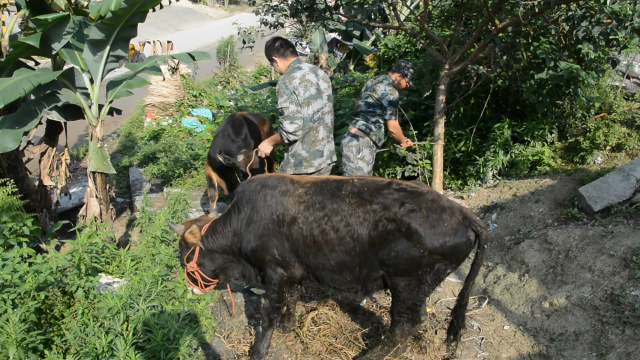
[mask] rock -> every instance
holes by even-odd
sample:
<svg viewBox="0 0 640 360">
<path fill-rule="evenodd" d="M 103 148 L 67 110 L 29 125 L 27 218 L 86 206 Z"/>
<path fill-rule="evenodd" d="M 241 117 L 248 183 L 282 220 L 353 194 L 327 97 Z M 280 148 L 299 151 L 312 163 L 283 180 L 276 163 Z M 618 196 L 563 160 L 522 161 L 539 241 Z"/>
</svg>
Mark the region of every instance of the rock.
<svg viewBox="0 0 640 360">
<path fill-rule="evenodd" d="M 150 190 L 151 186 L 149 181 L 144 175 L 141 169 L 134 166 L 129 168 L 129 181 L 134 212 L 139 212 L 142 206 L 143 202 L 143 197 L 144 193 Z"/>
<path fill-rule="evenodd" d="M 69 195 L 60 194 L 57 199 L 58 203 L 54 205 L 54 209 L 56 212 L 58 214 L 84 205 L 84 197 L 86 192 L 87 186 L 87 179 L 88 178 L 84 177 L 72 182 L 67 185 L 69 193 Z M 54 200 L 54 193 L 52 190 L 52 200 Z"/>
<path fill-rule="evenodd" d="M 592 214 L 597 212 L 610 206 L 630 199 L 636 191 L 636 185 L 640 179 L 640 158 L 633 160 L 610 173 L 590 183 L 579 188 L 580 201 L 583 209 Z"/>
<path fill-rule="evenodd" d="M 115 291 L 119 287 L 127 283 L 125 280 L 117 278 L 101 273 L 99 273 L 100 277 L 98 284 L 94 286 L 94 289 L 102 294 L 108 291 L 111 292 Z"/>
<path fill-rule="evenodd" d="M 545 308 L 560 308 L 564 307 L 568 305 L 568 302 L 564 296 L 562 296 L 543 302 L 542 306 Z"/>
</svg>

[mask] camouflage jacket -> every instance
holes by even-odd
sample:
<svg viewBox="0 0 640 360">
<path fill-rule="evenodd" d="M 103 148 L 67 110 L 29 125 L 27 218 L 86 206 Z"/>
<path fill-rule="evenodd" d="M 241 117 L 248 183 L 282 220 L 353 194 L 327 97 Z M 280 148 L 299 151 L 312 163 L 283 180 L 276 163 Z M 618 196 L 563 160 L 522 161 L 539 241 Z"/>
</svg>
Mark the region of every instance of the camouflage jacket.
<svg viewBox="0 0 640 360">
<path fill-rule="evenodd" d="M 317 171 L 336 161 L 335 147 L 333 133 L 334 126 L 333 97 L 330 79 L 320 68 L 304 62 L 300 59 L 296 59 L 288 67 L 278 81 L 277 90 L 279 118 L 279 126 L 278 130 L 286 146 L 284 158 L 279 167 L 278 172 L 292 174 L 305 174 Z"/>
<path fill-rule="evenodd" d="M 351 125 L 369 136 L 376 146 L 380 147 L 384 141 L 386 125 L 386 121 L 396 119 L 398 119 L 399 92 L 396 88 L 390 75 L 384 74 L 369 80 L 366 82 L 356 103 L 355 114 Z"/>
</svg>

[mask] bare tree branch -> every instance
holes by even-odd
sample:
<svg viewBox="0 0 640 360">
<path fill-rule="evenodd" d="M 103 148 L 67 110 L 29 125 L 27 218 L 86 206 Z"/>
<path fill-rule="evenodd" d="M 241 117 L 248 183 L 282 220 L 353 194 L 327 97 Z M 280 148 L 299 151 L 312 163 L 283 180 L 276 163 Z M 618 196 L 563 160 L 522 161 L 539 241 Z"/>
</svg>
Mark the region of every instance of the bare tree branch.
<svg viewBox="0 0 640 360">
<path fill-rule="evenodd" d="M 468 3 L 464 2 L 466 3 L 463 3 L 462 7 L 458 12 L 458 16 L 456 22 L 455 30 L 450 38 L 449 45 L 449 50 L 447 54 L 448 57 L 450 58 L 455 47 L 454 45 L 455 41 L 458 37 L 460 32 L 463 27 L 463 23 L 464 19 L 465 9 L 468 5 Z"/>
<path fill-rule="evenodd" d="M 454 62 L 461 57 L 468 51 L 471 49 L 471 48 L 486 30 L 487 27 L 491 21 L 491 17 L 488 13 L 478 25 L 472 35 L 466 43 L 452 58 Z M 506 0 L 499 0 L 494 6 L 492 13 L 499 13 L 502 9 Z"/>
</svg>

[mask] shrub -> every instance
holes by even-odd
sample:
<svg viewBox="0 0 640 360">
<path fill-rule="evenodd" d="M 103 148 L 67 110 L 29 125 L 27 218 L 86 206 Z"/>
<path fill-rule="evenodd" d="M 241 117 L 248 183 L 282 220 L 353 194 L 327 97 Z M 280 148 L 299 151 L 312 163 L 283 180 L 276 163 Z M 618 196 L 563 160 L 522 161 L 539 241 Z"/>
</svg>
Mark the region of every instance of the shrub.
<svg viewBox="0 0 640 360">
<path fill-rule="evenodd" d="M 21 212 L 22 201 L 17 197 L 15 186 L 5 180 L 0 180 L 1 229 L 12 229 L 4 234 L 0 262 L 0 357 L 6 359 L 103 359 L 108 358 L 131 359 L 139 358 L 156 359 L 205 359 L 204 349 L 214 328 L 209 305 L 217 295 L 212 293 L 197 297 L 188 290 L 183 278 L 174 235 L 167 226 L 168 222 L 179 222 L 185 219 L 188 202 L 184 195 L 176 194 L 169 198 L 169 205 L 160 211 L 155 212 L 143 207 L 137 225 L 142 236 L 129 247 L 118 250 L 108 239 L 112 237 L 105 224 L 90 222 L 84 227 L 75 229 L 75 240 L 66 240 L 62 252 L 38 253 L 28 246 L 29 237 L 12 230 L 18 228 L 31 234 L 39 232 L 38 224 L 29 222 L 14 223 L 33 217 Z M 94 288 L 100 272 L 126 280 L 126 284 L 115 290 L 101 294 Z"/>
</svg>

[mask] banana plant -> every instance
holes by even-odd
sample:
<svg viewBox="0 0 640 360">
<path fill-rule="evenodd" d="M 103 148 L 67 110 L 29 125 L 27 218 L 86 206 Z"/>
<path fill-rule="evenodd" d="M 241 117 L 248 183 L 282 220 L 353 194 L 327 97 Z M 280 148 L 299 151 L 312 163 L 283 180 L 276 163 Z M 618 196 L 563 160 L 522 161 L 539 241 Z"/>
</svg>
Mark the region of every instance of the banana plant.
<svg viewBox="0 0 640 360">
<path fill-rule="evenodd" d="M 54 114 L 56 118 L 67 119 L 68 113 L 61 110 L 69 107 L 80 109 L 89 126 L 88 183 L 84 206 L 80 213 L 81 220 L 93 217 L 102 222 L 110 222 L 115 214 L 110 202 L 107 175 L 115 173 L 108 154 L 104 146 L 103 132 L 104 122 L 116 99 L 130 95 L 132 90 L 149 84 L 142 74 L 163 75 L 159 64 L 164 61 L 188 63 L 211 57 L 207 52 L 195 52 L 149 57 L 142 63 L 125 63 L 126 70 L 114 78 L 112 72 L 120 67 L 127 58 L 130 40 L 136 36 L 138 24 L 144 22 L 149 11 L 163 5 L 161 0 L 105 0 L 91 3 L 85 12 L 77 11 L 55 12 L 29 18 L 28 26 L 32 33 L 11 44 L 11 50 L 0 62 L 0 108 L 21 100 L 28 94 L 30 100 L 22 102 L 16 112 L 0 117 L 0 154 L 18 147 L 24 135 L 36 126 L 44 115 Z M 50 55 L 53 68 L 36 68 L 25 60 L 37 55 L 44 56 Z M 29 2 L 17 0 L 17 6 L 28 8 Z"/>
</svg>

